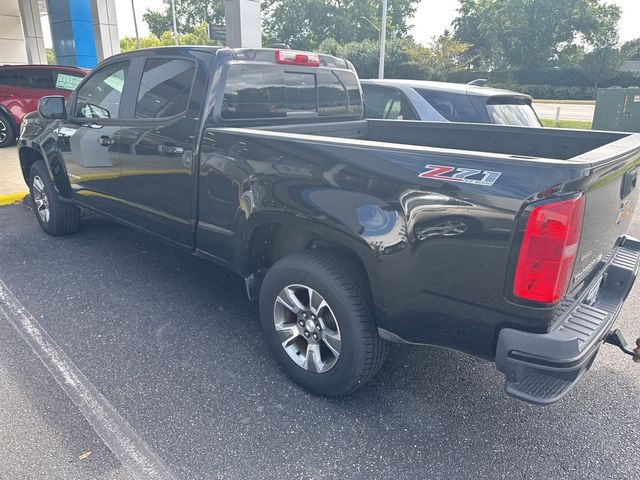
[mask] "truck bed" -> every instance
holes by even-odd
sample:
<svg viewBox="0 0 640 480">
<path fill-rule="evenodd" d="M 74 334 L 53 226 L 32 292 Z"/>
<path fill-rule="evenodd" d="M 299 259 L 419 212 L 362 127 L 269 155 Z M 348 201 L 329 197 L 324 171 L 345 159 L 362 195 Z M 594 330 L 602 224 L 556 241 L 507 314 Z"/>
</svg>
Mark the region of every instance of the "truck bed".
<svg viewBox="0 0 640 480">
<path fill-rule="evenodd" d="M 568 160 L 630 136 L 630 134 L 610 132 L 504 126 L 477 124 L 465 124 L 407 121 L 402 122 L 385 120 L 363 120 L 347 122 L 258 127 L 254 129 L 337 138 L 343 138 L 445 149 L 501 154 L 516 157 Z"/>
</svg>

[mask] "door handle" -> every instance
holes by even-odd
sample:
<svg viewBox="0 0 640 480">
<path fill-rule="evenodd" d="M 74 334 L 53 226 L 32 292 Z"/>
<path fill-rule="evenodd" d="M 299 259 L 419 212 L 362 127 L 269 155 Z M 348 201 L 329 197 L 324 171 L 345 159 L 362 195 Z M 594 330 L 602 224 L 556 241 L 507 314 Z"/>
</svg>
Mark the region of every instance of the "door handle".
<svg viewBox="0 0 640 480">
<path fill-rule="evenodd" d="M 637 186 L 638 171 L 637 167 L 633 169 L 628 171 L 624 176 L 622 181 L 621 194 L 621 199 L 625 200 L 624 199 L 630 195 Z"/>
<path fill-rule="evenodd" d="M 183 154 L 185 150 L 181 147 L 170 145 L 159 145 L 158 148 L 158 152 L 168 154 Z"/>
<path fill-rule="evenodd" d="M 102 136 L 98 138 L 98 143 L 102 146 L 107 146 L 105 147 L 111 146 L 115 144 L 115 140 L 112 138 L 105 135 Z"/>
</svg>

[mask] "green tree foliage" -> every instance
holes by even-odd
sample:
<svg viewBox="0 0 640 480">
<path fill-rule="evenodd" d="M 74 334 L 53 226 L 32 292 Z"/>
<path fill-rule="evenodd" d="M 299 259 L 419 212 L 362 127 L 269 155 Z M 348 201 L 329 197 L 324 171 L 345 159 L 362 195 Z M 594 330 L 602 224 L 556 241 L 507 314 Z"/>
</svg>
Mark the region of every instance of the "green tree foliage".
<svg viewBox="0 0 640 480">
<path fill-rule="evenodd" d="M 596 2 L 587 5 L 589 12 L 588 18 L 590 23 L 584 34 L 584 39 L 591 49 L 585 54 L 583 62 L 583 70 L 587 77 L 591 79 L 596 90 L 599 85 L 600 81 L 611 77 L 616 74 L 623 62 L 623 58 L 618 47 L 619 38 L 617 26 L 620 16 L 620 10 L 618 6 L 602 5 Z"/>
<path fill-rule="evenodd" d="M 342 43 L 330 38 L 321 43 L 317 50 L 321 52 L 344 58 L 352 62 L 361 78 L 377 78 L 379 61 L 379 41 L 367 40 Z M 417 62 L 414 56 L 414 50 L 417 46 L 411 39 L 393 38 L 388 41 L 386 49 L 385 76 L 389 78 L 425 78 L 421 63 Z"/>
<path fill-rule="evenodd" d="M 558 65 L 564 59 L 570 58 L 577 52 L 576 45 L 582 42 L 589 49 L 598 49 L 615 38 L 617 43 L 617 25 L 621 12 L 618 6 L 606 4 L 600 0 L 461 0 L 458 16 L 454 23 L 456 39 L 473 45 L 472 53 L 477 55 L 476 65 L 488 68 L 502 68 L 506 67 L 531 70 Z"/>
<path fill-rule="evenodd" d="M 51 48 L 46 48 L 45 51 L 48 65 L 53 65 L 57 64 L 57 61 L 54 50 Z"/>
<path fill-rule="evenodd" d="M 178 36 L 179 44 L 186 45 L 212 45 L 215 43 L 208 38 L 207 24 L 204 22 L 193 27 L 191 33 L 182 34 Z M 146 37 L 140 38 L 141 48 L 146 48 L 176 45 L 171 31 L 166 31 L 159 37 L 152 34 Z M 120 40 L 120 47 L 123 52 L 134 50 L 136 49 L 136 39 L 132 37 L 125 37 Z"/>
<path fill-rule="evenodd" d="M 621 54 L 623 61 L 632 60 L 636 61 L 640 61 L 640 38 L 638 38 L 633 40 L 626 42 L 621 46 Z"/>
<path fill-rule="evenodd" d="M 410 51 L 413 61 L 420 66 L 425 78 L 432 80 L 447 81 L 451 74 L 454 72 L 467 69 L 472 62 L 472 58 L 469 52 L 471 45 L 460 41 L 453 38 L 448 31 L 437 38 L 428 46 L 416 45 Z"/>
<path fill-rule="evenodd" d="M 224 24 L 224 0 L 175 0 L 176 15 L 178 32 L 181 34 L 188 33 L 192 33 L 196 27 L 204 22 L 219 23 Z M 170 0 L 163 0 L 164 6 L 164 10 L 160 12 L 148 10 L 143 15 L 143 19 L 147 24 L 151 33 L 159 38 L 166 32 L 173 30 L 173 25 L 171 5 Z"/>
<path fill-rule="evenodd" d="M 446 80 L 451 73 L 466 68 L 468 64 L 467 51 L 470 45 L 459 42 L 447 35 L 442 35 L 426 47 L 406 38 L 392 38 L 387 43 L 385 59 L 385 77 L 392 78 Z M 347 59 L 353 63 L 361 78 L 377 78 L 379 62 L 379 42 L 372 40 L 355 41 L 343 44 L 333 39 L 329 39 L 319 44 L 318 51 Z"/>
<path fill-rule="evenodd" d="M 333 39 L 342 44 L 378 38 L 378 31 L 365 18 L 378 27 L 380 23 L 382 2 L 378 0 L 267 0 L 263 6 L 263 27 L 269 42 L 285 42 L 293 48 L 304 49 L 316 49 L 324 40 Z M 387 32 L 388 38 L 397 38 L 406 37 L 409 29 L 409 21 L 413 16 L 418 0 L 388 0 Z"/>
</svg>

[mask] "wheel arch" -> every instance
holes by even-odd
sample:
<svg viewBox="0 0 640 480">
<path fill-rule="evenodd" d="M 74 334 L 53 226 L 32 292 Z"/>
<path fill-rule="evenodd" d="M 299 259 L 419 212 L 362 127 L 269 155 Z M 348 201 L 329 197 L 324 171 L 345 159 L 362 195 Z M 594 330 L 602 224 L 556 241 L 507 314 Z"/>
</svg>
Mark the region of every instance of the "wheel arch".
<svg viewBox="0 0 640 480">
<path fill-rule="evenodd" d="M 44 157 L 40 150 L 32 147 L 20 147 L 18 152 L 22 175 L 24 180 L 27 185 L 29 184 L 29 178 L 31 167 L 36 161 L 42 160 L 46 162 Z M 49 168 L 48 164 L 46 168 Z"/>
<path fill-rule="evenodd" d="M 17 136 L 19 130 L 19 125 L 14 116 L 5 106 L 0 104 L 0 113 L 8 119 L 15 131 Z"/>
<path fill-rule="evenodd" d="M 66 175 L 63 163 L 59 158 L 59 154 L 56 148 L 52 148 L 52 142 L 48 139 L 46 143 L 49 147 L 49 151 L 47 154 L 38 144 L 29 142 L 19 147 L 19 159 L 24 180 L 27 185 L 29 184 L 29 176 L 31 167 L 35 161 L 41 160 L 44 161 L 50 176 L 58 193 L 64 197 L 69 198 L 71 190 L 68 178 Z"/>
<path fill-rule="evenodd" d="M 271 265 L 286 256 L 312 249 L 321 249 L 333 251 L 350 260 L 360 268 L 365 274 L 369 289 L 376 304 L 381 303 L 379 282 L 375 266 L 377 262 L 376 253 L 365 239 L 351 232 L 344 231 L 318 222 L 292 215 L 274 213 L 260 216 L 245 226 L 243 234 L 236 236 L 242 238 L 241 245 L 236 245 L 237 270 L 248 280 L 247 285 L 250 297 L 256 298 L 262 278 Z"/>
</svg>

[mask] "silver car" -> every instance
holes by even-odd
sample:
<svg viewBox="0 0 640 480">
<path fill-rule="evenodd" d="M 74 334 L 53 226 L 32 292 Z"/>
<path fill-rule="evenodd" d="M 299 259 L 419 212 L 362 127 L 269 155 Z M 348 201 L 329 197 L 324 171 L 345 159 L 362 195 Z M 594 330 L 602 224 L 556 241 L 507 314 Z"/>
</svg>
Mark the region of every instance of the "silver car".
<svg viewBox="0 0 640 480">
<path fill-rule="evenodd" d="M 443 122 L 483 123 L 535 127 L 543 126 L 531 105 L 533 100 L 530 96 L 510 91 L 486 87 L 477 81 L 467 84 L 412 80 L 361 80 L 364 96 L 366 118 L 381 119 L 415 120 Z"/>
</svg>

